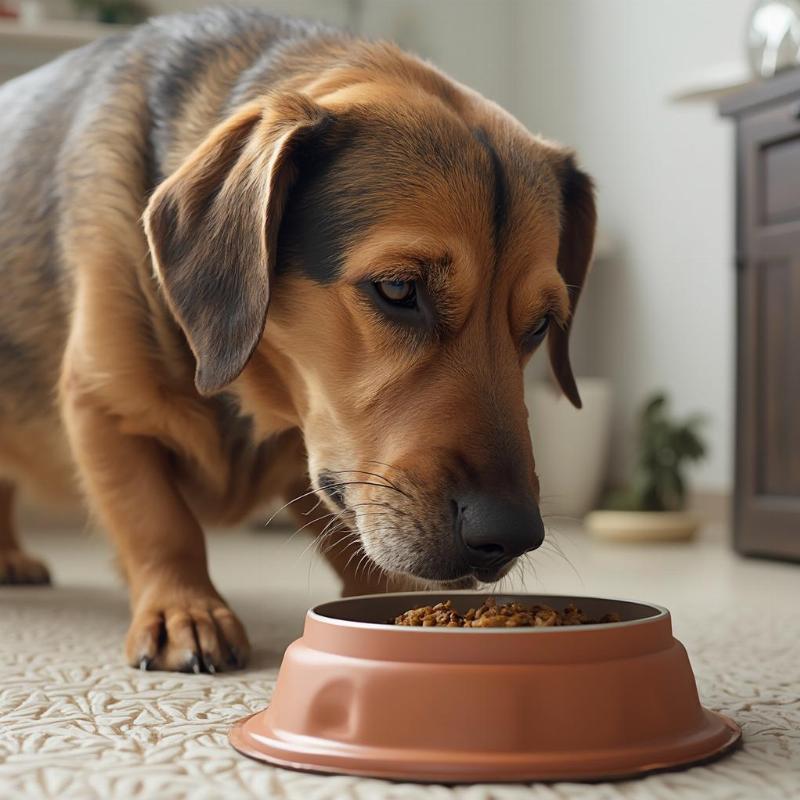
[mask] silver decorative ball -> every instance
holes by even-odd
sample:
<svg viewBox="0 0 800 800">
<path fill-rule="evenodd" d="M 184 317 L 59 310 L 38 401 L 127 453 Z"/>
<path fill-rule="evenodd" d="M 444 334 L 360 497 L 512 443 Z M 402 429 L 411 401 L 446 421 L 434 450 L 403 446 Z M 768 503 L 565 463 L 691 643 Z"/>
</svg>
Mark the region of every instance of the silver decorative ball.
<svg viewBox="0 0 800 800">
<path fill-rule="evenodd" d="M 800 0 L 761 0 L 756 5 L 751 15 L 748 32 L 748 45 L 750 64 L 755 74 L 762 77 L 770 77 L 782 70 L 800 65 Z"/>
</svg>

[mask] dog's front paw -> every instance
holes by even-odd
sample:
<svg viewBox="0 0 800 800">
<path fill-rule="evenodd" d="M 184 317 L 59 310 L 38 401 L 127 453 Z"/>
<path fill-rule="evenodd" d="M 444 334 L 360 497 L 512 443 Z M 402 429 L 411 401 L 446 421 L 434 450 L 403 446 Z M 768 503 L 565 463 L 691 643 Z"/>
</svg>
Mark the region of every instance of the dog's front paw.
<svg viewBox="0 0 800 800">
<path fill-rule="evenodd" d="M 216 595 L 182 591 L 168 590 L 149 594 L 158 597 L 159 601 L 147 600 L 138 602 L 126 640 L 126 654 L 130 665 L 145 670 L 162 670 L 213 674 L 217 672 L 245 667 L 250 652 L 250 646 L 244 627 L 224 601 Z"/>
<path fill-rule="evenodd" d="M 47 585 L 51 583 L 49 571 L 43 562 L 18 549 L 0 550 L 0 585 Z"/>
</svg>

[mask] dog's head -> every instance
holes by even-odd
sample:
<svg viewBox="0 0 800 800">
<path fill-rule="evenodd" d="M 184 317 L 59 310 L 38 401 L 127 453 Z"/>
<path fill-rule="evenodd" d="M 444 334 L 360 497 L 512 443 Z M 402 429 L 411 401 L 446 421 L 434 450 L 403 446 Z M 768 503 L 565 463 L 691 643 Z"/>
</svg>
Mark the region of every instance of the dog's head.
<svg viewBox="0 0 800 800">
<path fill-rule="evenodd" d="M 433 74 L 434 89 L 403 80 L 336 87 L 321 97 L 287 95 L 255 101 L 216 128 L 186 162 L 155 191 L 145 216 L 148 238 L 165 295 L 196 357 L 196 386 L 202 394 L 234 389 L 267 430 L 298 423 L 304 433 L 311 482 L 333 510 L 343 512 L 369 557 L 382 568 L 436 581 L 494 580 L 506 573 L 517 556 L 540 545 L 545 534 L 538 508 L 539 489 L 523 397 L 523 368 L 545 339 L 555 377 L 573 404 L 581 404 L 567 355 L 570 323 L 590 259 L 596 218 L 591 183 L 567 151 L 531 135 L 499 108 Z"/>
</svg>

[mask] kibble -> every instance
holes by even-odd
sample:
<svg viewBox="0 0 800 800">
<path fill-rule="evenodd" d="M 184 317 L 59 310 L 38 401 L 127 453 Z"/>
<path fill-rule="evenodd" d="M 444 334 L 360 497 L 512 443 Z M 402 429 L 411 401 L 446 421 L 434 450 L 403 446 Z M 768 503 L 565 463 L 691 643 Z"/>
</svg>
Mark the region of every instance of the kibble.
<svg viewBox="0 0 800 800">
<path fill-rule="evenodd" d="M 512 602 L 498 605 L 495 598 L 489 596 L 478 609 L 470 608 L 463 616 L 455 610 L 449 600 L 438 603 L 433 606 L 424 606 L 411 609 L 396 617 L 389 623 L 402 626 L 443 627 L 470 627 L 474 628 L 497 627 L 549 627 L 615 623 L 620 621 L 619 615 L 610 612 L 598 619 L 591 618 L 570 602 L 561 612 L 546 605 L 536 604 L 528 606 L 517 602 Z"/>
</svg>

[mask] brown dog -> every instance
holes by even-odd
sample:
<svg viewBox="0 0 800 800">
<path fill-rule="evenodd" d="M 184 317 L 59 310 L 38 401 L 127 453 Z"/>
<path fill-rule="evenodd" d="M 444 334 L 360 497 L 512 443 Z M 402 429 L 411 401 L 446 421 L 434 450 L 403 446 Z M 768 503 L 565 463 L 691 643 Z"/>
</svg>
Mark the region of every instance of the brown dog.
<svg viewBox="0 0 800 800">
<path fill-rule="evenodd" d="M 523 392 L 523 367 L 546 335 L 554 374 L 573 404 L 580 404 L 567 356 L 567 332 L 592 251 L 595 216 L 591 184 L 564 149 L 533 136 L 502 109 L 392 46 L 253 12 L 227 10 L 164 18 L 72 53 L 0 88 L 0 475 L 0 576 L 7 582 L 44 582 L 47 569 L 20 550 L 10 520 L 14 484 L 68 496 L 76 472 L 85 495 L 119 550 L 133 605 L 126 658 L 141 667 L 214 671 L 245 662 L 247 634 L 209 580 L 201 521 L 235 521 L 266 498 L 302 495 L 311 485 L 331 510 L 327 551 L 348 592 L 369 591 L 377 580 L 356 580 L 347 565 L 368 557 L 376 572 L 462 586 L 496 579 L 544 537 Z M 294 504 L 304 511 L 317 500 L 312 493 Z"/>
</svg>

